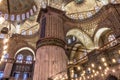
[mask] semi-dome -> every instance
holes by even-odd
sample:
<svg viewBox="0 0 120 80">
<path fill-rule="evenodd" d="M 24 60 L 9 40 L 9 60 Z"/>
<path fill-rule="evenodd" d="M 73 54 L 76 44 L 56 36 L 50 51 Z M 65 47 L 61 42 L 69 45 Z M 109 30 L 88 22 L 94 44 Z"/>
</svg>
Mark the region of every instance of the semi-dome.
<svg viewBox="0 0 120 80">
<path fill-rule="evenodd" d="M 1 0 L 0 3 L 0 16 L 4 17 L 6 20 L 10 20 L 13 21 L 18 20 L 16 21 L 25 20 L 27 18 L 28 18 L 32 15 L 37 11 L 37 7 L 34 1 L 35 0 Z"/>
</svg>

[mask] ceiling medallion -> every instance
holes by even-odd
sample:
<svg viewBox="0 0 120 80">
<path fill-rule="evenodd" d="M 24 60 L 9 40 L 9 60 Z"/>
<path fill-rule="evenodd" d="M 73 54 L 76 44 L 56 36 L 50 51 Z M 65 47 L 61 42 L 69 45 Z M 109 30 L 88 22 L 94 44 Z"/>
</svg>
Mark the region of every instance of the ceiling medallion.
<svg viewBox="0 0 120 80">
<path fill-rule="evenodd" d="M 83 3 L 84 0 L 76 0 L 74 1 L 78 4 Z"/>
</svg>

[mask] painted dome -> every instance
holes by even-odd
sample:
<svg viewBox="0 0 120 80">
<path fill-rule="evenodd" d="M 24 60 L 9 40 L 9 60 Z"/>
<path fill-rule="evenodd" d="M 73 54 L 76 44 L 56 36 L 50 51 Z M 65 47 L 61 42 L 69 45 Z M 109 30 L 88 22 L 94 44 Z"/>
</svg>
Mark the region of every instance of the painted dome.
<svg viewBox="0 0 120 80">
<path fill-rule="evenodd" d="M 0 16 L 2 16 L 7 20 L 8 19 L 12 21 L 18 20 L 16 21 L 25 20 L 27 18 L 29 18 L 32 14 L 33 16 L 34 11 L 35 13 L 37 9 L 37 7 L 34 2 L 34 0 L 1 0 L 0 5 Z"/>
</svg>

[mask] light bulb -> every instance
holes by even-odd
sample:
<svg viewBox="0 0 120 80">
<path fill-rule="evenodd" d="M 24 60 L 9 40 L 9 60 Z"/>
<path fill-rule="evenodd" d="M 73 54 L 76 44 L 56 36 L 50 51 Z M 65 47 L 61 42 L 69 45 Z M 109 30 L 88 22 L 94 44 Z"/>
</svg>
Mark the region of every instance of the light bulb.
<svg viewBox="0 0 120 80">
<path fill-rule="evenodd" d="M 8 52 L 6 50 L 2 52 L 5 54 Z"/>
<path fill-rule="evenodd" d="M 102 78 L 104 75 L 105 74 L 101 74 Z"/>
<path fill-rule="evenodd" d="M 87 80 L 88 79 L 91 77 L 87 76 Z"/>
<path fill-rule="evenodd" d="M 5 40 L 3 41 L 5 45 L 9 40 L 10 39 L 5 38 L 7 39 L 3 39 Z"/>
<path fill-rule="evenodd" d="M 92 68 L 88 68 L 89 72 L 91 69 Z"/>
<path fill-rule="evenodd" d="M 97 74 L 99 74 L 98 70 L 96 73 Z"/>
<path fill-rule="evenodd" d="M 95 73 L 95 70 L 92 70 L 93 73 Z"/>
<path fill-rule="evenodd" d="M 101 58 L 101 61 L 104 62 L 105 62 L 105 58 Z"/>
<path fill-rule="evenodd" d="M 91 75 L 92 78 L 95 76 Z"/>
<path fill-rule="evenodd" d="M 108 72 L 104 72 L 105 76 L 107 73 Z"/>
<path fill-rule="evenodd" d="M 72 74 L 74 71 L 75 70 L 71 70 Z"/>
<path fill-rule="evenodd" d="M 1 61 L 4 61 L 4 56 L 2 54 Z"/>
<path fill-rule="evenodd" d="M 113 61 L 111 62 L 116 63 L 116 60 L 114 59 L 111 60 Z"/>
<path fill-rule="evenodd" d="M 91 65 L 94 69 L 95 66 L 96 65 L 92 63 Z"/>
<path fill-rule="evenodd" d="M 5 51 L 8 47 L 6 44 L 4 47 L 4 49 Z"/>
<path fill-rule="evenodd" d="M 96 72 L 94 75 L 97 76 Z"/>
<path fill-rule="evenodd" d="M 100 71 L 102 68 L 100 65 L 99 67 Z"/>
<path fill-rule="evenodd" d="M 62 80 L 66 79 L 64 78 L 63 76 Z"/>
<path fill-rule="evenodd" d="M 76 68 L 79 70 L 82 68 L 80 66 Z"/>
<path fill-rule="evenodd" d="M 116 72 L 114 68 L 112 71 L 112 72 Z"/>
<path fill-rule="evenodd" d="M 85 71 L 83 71 L 83 74 L 85 74 Z"/>
<path fill-rule="evenodd" d="M 104 63 L 104 66 L 107 66 L 107 63 Z"/>
</svg>

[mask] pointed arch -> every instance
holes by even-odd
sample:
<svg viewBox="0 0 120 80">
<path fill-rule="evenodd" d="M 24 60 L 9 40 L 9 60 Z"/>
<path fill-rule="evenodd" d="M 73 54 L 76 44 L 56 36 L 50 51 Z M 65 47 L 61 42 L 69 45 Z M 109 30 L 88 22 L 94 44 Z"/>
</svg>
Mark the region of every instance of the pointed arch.
<svg viewBox="0 0 120 80">
<path fill-rule="evenodd" d="M 87 49 L 94 49 L 94 44 L 90 37 L 85 33 L 81 30 L 79 29 L 72 29 L 68 31 L 66 35 L 67 36 L 72 35 L 76 37 Z"/>
<path fill-rule="evenodd" d="M 14 59 L 18 53 L 24 50 L 28 50 L 28 51 L 32 52 L 32 53 L 34 57 L 34 61 L 35 59 L 35 54 L 34 50 L 30 49 L 32 48 L 27 47 L 23 47 L 18 50 L 17 51 L 15 54 Z"/>
<path fill-rule="evenodd" d="M 94 37 L 94 43 L 96 48 L 99 48 L 99 41 L 101 36 L 106 34 L 106 33 L 111 31 L 111 29 L 109 28 L 103 28 L 99 29 L 96 33 Z"/>
</svg>

